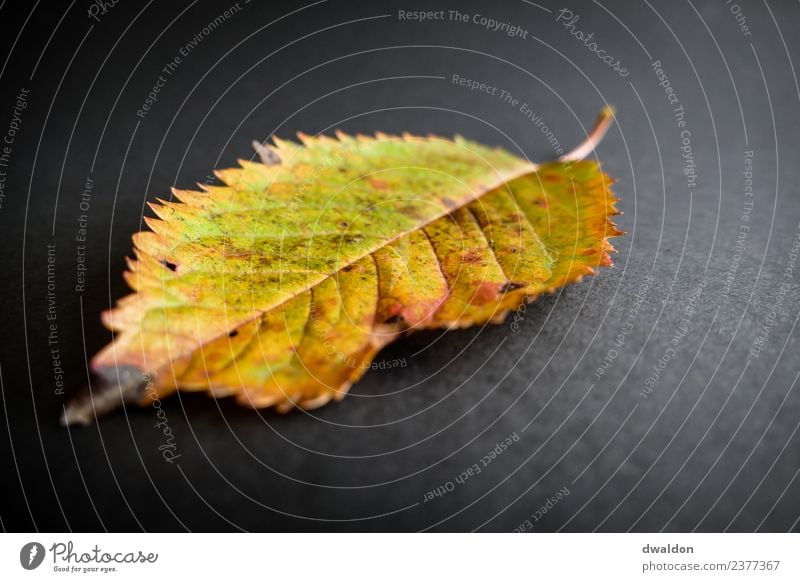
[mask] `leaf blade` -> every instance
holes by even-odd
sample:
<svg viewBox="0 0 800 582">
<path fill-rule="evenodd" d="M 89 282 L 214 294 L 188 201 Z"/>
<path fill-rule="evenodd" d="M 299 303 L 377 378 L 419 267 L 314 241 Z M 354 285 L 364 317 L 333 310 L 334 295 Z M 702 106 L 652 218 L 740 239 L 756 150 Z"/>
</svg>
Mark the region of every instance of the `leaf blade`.
<svg viewBox="0 0 800 582">
<path fill-rule="evenodd" d="M 158 219 L 147 221 L 152 230 L 134 235 L 136 260 L 130 261 L 126 278 L 136 293 L 124 298 L 103 319 L 118 336 L 93 359 L 94 369 L 107 375 L 112 368 L 154 371 L 156 389 L 162 396 L 177 389 L 206 390 L 217 396 L 235 394 L 242 404 L 288 410 L 295 406 L 312 408 L 341 397 L 362 374 L 380 348 L 406 330 L 424 327 L 456 327 L 500 320 L 522 301 L 592 274 L 596 267 L 610 264 L 608 237 L 621 234 L 609 220 L 616 212 L 610 179 L 592 162 L 565 161 L 536 166 L 511 154 L 460 139 L 378 136 L 353 138 L 339 134 L 338 139 L 301 137 L 303 146 L 276 139 L 268 164 L 240 161 L 240 168 L 216 172 L 226 186 L 201 186 L 202 192 L 175 190 L 177 202 L 161 201 L 153 207 Z"/>
</svg>

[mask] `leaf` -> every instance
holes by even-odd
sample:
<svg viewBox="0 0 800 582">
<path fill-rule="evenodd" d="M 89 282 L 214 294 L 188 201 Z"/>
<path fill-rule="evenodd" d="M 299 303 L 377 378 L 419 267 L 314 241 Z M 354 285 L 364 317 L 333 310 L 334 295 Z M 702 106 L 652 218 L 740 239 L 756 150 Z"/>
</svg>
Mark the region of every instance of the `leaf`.
<svg viewBox="0 0 800 582">
<path fill-rule="evenodd" d="M 158 219 L 145 219 L 151 230 L 133 235 L 135 257 L 124 276 L 134 291 L 103 316 L 104 324 L 116 333 L 115 340 L 93 358 L 92 368 L 102 380 L 94 395 L 79 397 L 65 409 L 64 423 L 84 422 L 124 401 L 160 398 L 176 390 L 207 391 L 216 396 L 234 395 L 241 404 L 287 411 L 297 406 L 308 410 L 343 397 L 382 347 L 412 329 L 461 327 L 503 320 L 508 311 L 533 298 L 593 273 L 596 267 L 610 265 L 608 237 L 621 234 L 608 219 L 615 211 L 610 178 L 592 161 L 574 161 L 592 150 L 612 120 L 606 109 L 586 143 L 557 162 L 537 165 L 497 148 L 492 149 L 459 137 L 452 141 L 433 136 L 313 136 L 300 135 L 301 144 L 275 139 L 274 146 L 257 146 L 262 163 L 240 160 L 240 167 L 216 172 L 224 186 L 201 186 L 202 191 L 172 190 L 177 201 L 160 200 L 151 206 Z"/>
</svg>

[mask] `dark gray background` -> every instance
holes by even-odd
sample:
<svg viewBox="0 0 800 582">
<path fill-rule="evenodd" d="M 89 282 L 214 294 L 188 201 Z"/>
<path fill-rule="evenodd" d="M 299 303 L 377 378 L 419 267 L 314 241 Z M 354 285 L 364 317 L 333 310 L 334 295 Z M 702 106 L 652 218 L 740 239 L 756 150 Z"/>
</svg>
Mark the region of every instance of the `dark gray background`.
<svg viewBox="0 0 800 582">
<path fill-rule="evenodd" d="M 194 48 L 167 82 L 145 120 L 135 116 L 163 67 L 209 23 L 232 4 L 222 2 L 120 2 L 92 21 L 87 0 L 59 6 L 14 2 L 0 3 L 0 132 L 10 126 L 16 93 L 31 90 L 11 155 L 0 213 L 3 240 L 2 395 L 2 528 L 9 530 L 512 530 L 530 518 L 533 531 L 774 531 L 797 530 L 800 513 L 797 323 L 799 271 L 786 271 L 800 219 L 800 92 L 792 63 L 800 61 L 797 2 L 540 2 L 322 2 L 312 6 L 240 1 L 240 9 Z M 164 461 L 158 447 L 164 443 L 153 409 L 130 407 L 89 428 L 66 430 L 56 424 L 65 398 L 56 395 L 47 335 L 47 247 L 55 242 L 58 344 L 68 393 L 87 383 L 86 360 L 110 339 L 98 314 L 128 291 L 121 276 L 132 233 L 142 228 L 145 201 L 206 179 L 211 170 L 250 156 L 250 139 L 340 130 L 460 134 L 544 161 L 555 155 L 541 131 L 508 103 L 451 83 L 453 73 L 505 88 L 540 114 L 564 148 L 579 142 L 604 102 L 617 106 L 618 120 L 596 154 L 617 183 L 625 237 L 617 239 L 616 267 L 529 306 L 519 322 L 447 333 L 419 333 L 387 349 L 378 359 L 406 358 L 406 368 L 369 372 L 344 401 L 305 415 L 253 411 L 201 395 L 175 396 L 163 402 L 180 458 L 173 465 Z M 401 22 L 397 10 L 456 9 L 516 24 L 529 33 L 515 38 L 467 22 Z M 680 131 L 651 65 L 659 59 L 684 108 L 698 175 L 696 189 L 687 188 Z M 95 181 L 88 219 L 87 291 L 75 293 L 80 192 L 88 175 Z M 576 25 L 631 71 L 622 78 L 555 20 L 565 6 L 581 17 Z M 695 312 L 648 398 L 640 395 L 699 289 Z M 463 485 L 453 480 L 514 432 L 520 439 Z M 633 326 L 604 377 L 594 376 L 627 319 Z M 745 198 L 743 173 L 746 150 L 753 150 L 753 197 Z M 746 200 L 754 201 L 743 248 L 736 245 Z M 531 517 L 565 486 L 570 491 L 537 521 Z M 448 494 L 424 502 L 426 493 L 452 481 Z M 758 358 L 749 351 L 765 327 L 769 332 Z M 750 29 L 746 35 L 735 18 L 737 7 Z M 634 318 L 637 294 L 644 296 Z"/>
</svg>

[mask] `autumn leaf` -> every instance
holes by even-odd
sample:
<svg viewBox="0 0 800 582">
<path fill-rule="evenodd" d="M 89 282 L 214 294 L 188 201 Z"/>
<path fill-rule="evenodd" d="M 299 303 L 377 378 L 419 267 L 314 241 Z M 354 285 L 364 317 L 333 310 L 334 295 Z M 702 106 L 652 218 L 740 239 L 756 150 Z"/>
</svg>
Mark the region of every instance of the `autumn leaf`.
<svg viewBox="0 0 800 582">
<path fill-rule="evenodd" d="M 351 137 L 337 132 L 336 138 L 300 135 L 300 144 L 274 138 L 274 145 L 256 144 L 260 162 L 240 160 L 240 167 L 215 172 L 223 185 L 173 191 L 174 199 L 150 205 L 157 218 L 145 220 L 151 230 L 133 235 L 134 256 L 124 277 L 134 291 L 102 316 L 104 324 L 115 333 L 115 340 L 93 358 L 91 365 L 98 378 L 93 389 L 72 401 L 65 410 L 63 423 L 89 423 L 97 416 L 127 401 L 153 402 L 177 390 L 204 391 L 218 397 L 231 395 L 247 406 L 311 409 L 342 398 L 383 346 L 410 331 L 502 322 L 509 310 L 611 264 L 607 238 L 621 234 L 608 219 L 616 212 L 609 177 L 592 161 L 579 161 L 591 151 L 610 125 L 613 114 L 606 108 L 585 143 L 557 161 L 538 165 L 498 148 L 490 148 L 462 138 L 376 135 Z"/>
</svg>

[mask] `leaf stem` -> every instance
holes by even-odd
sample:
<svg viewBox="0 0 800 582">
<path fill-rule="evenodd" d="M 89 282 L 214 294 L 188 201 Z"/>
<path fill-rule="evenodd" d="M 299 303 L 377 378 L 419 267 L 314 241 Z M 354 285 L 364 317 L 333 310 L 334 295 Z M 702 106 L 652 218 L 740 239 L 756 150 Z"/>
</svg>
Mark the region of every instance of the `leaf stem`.
<svg viewBox="0 0 800 582">
<path fill-rule="evenodd" d="M 597 119 L 593 128 L 584 141 L 571 151 L 558 158 L 558 161 L 563 162 L 580 161 L 590 154 L 602 140 L 614 119 L 614 109 L 607 105 L 601 111 Z"/>
<path fill-rule="evenodd" d="M 139 401 L 144 395 L 148 379 L 139 369 L 132 366 L 121 366 L 117 368 L 106 368 L 98 372 L 95 387 L 86 387 L 65 406 L 61 421 L 62 426 L 69 426 L 78 424 L 88 426 L 95 420 L 113 410 L 120 407 L 126 403 Z"/>
</svg>

